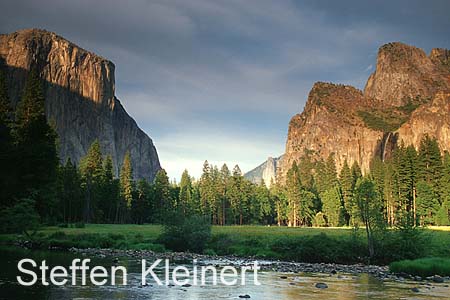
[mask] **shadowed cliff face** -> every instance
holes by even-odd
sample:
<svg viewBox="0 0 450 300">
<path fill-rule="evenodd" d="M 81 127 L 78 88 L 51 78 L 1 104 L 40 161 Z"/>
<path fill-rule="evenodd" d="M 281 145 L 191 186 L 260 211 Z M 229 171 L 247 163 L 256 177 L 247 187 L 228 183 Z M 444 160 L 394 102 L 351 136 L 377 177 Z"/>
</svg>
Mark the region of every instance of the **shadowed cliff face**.
<svg viewBox="0 0 450 300">
<path fill-rule="evenodd" d="M 59 136 L 60 152 L 60 157 L 63 162 L 69 157 L 77 163 L 84 156 L 94 140 L 99 139 L 103 153 L 112 156 L 117 175 L 126 152 L 130 152 L 135 177 L 152 180 L 160 167 L 158 156 L 152 141 L 137 125 L 135 121 L 128 115 L 121 104 L 115 96 L 114 67 L 113 63 L 82 49 L 53 33 L 41 30 L 25 30 L 6 35 L 0 35 L 0 56 L 7 71 L 8 90 L 13 107 L 17 105 L 29 70 L 33 67 L 37 69 L 45 82 L 46 114 L 49 121 L 54 123 Z"/>
<path fill-rule="evenodd" d="M 437 139 L 442 151 L 450 151 L 450 51 L 445 49 L 433 49 L 429 57 L 420 49 L 399 43 L 391 43 L 381 47 L 378 54 L 376 71 L 369 77 L 364 93 L 352 87 L 327 83 L 315 83 L 310 93 L 304 111 L 290 119 L 285 155 L 279 164 L 278 179 L 283 182 L 288 169 L 308 150 L 312 152 L 316 159 L 325 159 L 334 152 L 337 169 L 340 170 L 346 159 L 350 165 L 355 161 L 367 172 L 371 160 L 377 156 L 383 159 L 387 159 L 397 144 L 401 141 L 406 145 L 413 145 L 418 148 L 421 138 L 426 134 Z"/>
</svg>

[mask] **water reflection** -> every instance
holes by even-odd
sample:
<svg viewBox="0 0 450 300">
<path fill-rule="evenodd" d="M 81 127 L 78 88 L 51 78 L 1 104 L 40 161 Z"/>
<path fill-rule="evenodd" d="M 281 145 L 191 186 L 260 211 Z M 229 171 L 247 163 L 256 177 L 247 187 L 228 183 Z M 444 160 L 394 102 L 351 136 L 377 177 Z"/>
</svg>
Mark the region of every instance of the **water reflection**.
<svg viewBox="0 0 450 300">
<path fill-rule="evenodd" d="M 50 266 L 59 265 L 68 267 L 76 256 L 68 253 L 48 252 L 32 252 L 19 249 L 0 249 L 2 267 L 0 279 L 1 299 L 37 299 L 48 299 L 52 300 L 71 299 L 83 300 L 90 299 L 181 299 L 185 300 L 196 299 L 238 299 L 239 295 L 250 295 L 252 299 L 345 299 L 438 299 L 449 299 L 450 289 L 443 284 L 427 286 L 424 282 L 421 286 L 412 282 L 382 282 L 367 275 L 354 276 L 344 274 L 338 275 L 310 274 L 283 274 L 273 272 L 259 272 L 259 279 L 262 284 L 261 286 L 254 286 L 251 279 L 246 286 L 212 286 L 170 287 L 153 285 L 145 286 L 140 285 L 140 273 L 141 269 L 140 260 L 133 259 L 121 260 L 120 264 L 126 266 L 128 271 L 128 286 L 80 286 L 46 287 L 39 285 L 31 287 L 22 287 L 16 282 L 18 260 L 25 258 L 31 258 L 37 261 L 46 260 Z M 114 263 L 110 258 L 101 259 L 95 258 L 91 265 L 102 265 L 108 268 Z M 314 286 L 318 282 L 323 282 L 328 285 L 328 289 L 319 289 Z M 419 287 L 420 293 L 411 292 L 411 287 Z M 283 275 L 288 278 L 279 278 Z"/>
</svg>

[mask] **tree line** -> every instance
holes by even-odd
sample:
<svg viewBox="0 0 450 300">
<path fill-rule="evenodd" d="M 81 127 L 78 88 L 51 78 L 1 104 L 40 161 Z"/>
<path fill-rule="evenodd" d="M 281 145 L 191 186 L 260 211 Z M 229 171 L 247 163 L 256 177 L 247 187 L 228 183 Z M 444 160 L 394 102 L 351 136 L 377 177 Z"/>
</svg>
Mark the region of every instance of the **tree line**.
<svg viewBox="0 0 450 300">
<path fill-rule="evenodd" d="M 39 221 L 48 224 L 91 223 L 163 223 L 166 218 L 176 212 L 186 216 L 200 215 L 214 225 L 274 224 L 292 226 L 370 226 L 375 221 L 386 226 L 395 226 L 407 219 L 414 225 L 449 225 L 450 197 L 450 156 L 448 152 L 441 154 L 437 141 L 427 136 L 423 138 L 417 151 L 413 146 L 400 145 L 394 151 L 391 158 L 383 160 L 376 158 L 371 162 L 369 171 L 364 175 L 356 162 L 350 166 L 346 160 L 338 173 L 333 153 L 325 160 L 317 159 L 313 152 L 306 150 L 301 158 L 293 163 L 283 183 L 271 183 L 269 189 L 264 182 L 255 184 L 246 179 L 237 164 L 231 171 L 226 164 L 219 168 L 205 161 L 201 177 L 195 180 L 185 169 L 179 183 L 171 182 L 163 169 L 158 172 L 152 182 L 145 179 L 134 180 L 130 153 L 126 153 L 117 178 L 115 174 L 112 157 L 104 154 L 98 141 L 94 141 L 86 155 L 77 165 L 69 159 L 64 164 L 60 163 L 57 153 L 57 135 L 51 123 L 45 118 L 43 84 L 36 71 L 32 69 L 26 82 L 21 99 L 14 112 L 10 105 L 5 76 L 0 73 L 0 187 L 2 192 L 0 196 L 1 219 L 3 230 L 18 222 L 22 226 Z"/>
</svg>

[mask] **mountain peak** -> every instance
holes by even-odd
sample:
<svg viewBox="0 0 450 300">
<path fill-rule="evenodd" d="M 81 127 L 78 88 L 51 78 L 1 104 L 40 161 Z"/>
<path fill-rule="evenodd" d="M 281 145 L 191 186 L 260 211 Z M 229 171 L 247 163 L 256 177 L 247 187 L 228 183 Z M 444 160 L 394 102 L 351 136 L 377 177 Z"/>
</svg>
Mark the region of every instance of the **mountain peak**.
<svg viewBox="0 0 450 300">
<path fill-rule="evenodd" d="M 59 155 L 63 163 L 68 157 L 77 164 L 86 153 L 93 141 L 98 140 L 104 154 L 112 156 L 116 174 L 120 168 L 126 153 L 130 152 L 135 178 L 153 179 L 160 166 L 158 156 L 152 140 L 138 127 L 136 123 L 127 113 L 115 95 L 115 68 L 113 63 L 91 52 L 85 50 L 52 32 L 40 29 L 27 29 L 8 34 L 0 34 L 0 67 L 4 70 L 7 77 L 9 97 L 14 108 L 20 100 L 23 87 L 30 69 L 35 68 L 44 82 L 44 90 L 46 101 L 45 106 L 47 119 L 55 122 L 55 128 L 58 134 L 60 143 Z"/>
<path fill-rule="evenodd" d="M 442 49 L 437 49 L 432 52 L 429 57 L 422 49 L 398 42 L 386 44 L 380 47 L 378 52 L 376 68 L 375 72 L 371 74 L 366 84 L 364 91 L 365 96 L 374 100 L 379 103 L 378 105 L 384 108 L 405 106 L 412 101 L 423 103 L 429 100 L 438 90 L 445 90 L 450 88 L 450 81 L 448 77 L 450 73 L 450 68 L 443 68 L 442 63 L 448 63 L 448 50 Z"/>
</svg>

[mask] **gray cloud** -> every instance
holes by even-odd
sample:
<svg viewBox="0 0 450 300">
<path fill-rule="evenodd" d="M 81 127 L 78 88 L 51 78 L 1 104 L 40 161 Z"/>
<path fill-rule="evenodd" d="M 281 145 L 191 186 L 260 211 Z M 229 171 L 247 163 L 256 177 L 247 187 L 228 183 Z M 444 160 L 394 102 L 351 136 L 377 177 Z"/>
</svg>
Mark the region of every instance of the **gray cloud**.
<svg viewBox="0 0 450 300">
<path fill-rule="evenodd" d="M 0 32 L 11 32 L 22 28 L 37 27 L 54 31 L 81 46 L 113 61 L 116 65 L 116 92 L 129 112 L 155 141 L 164 165 L 172 177 L 178 177 L 183 169 L 205 159 L 240 163 L 244 169 L 255 166 L 269 155 L 278 155 L 283 151 L 290 116 L 301 111 L 311 85 L 316 81 L 331 81 L 349 84 L 362 88 L 375 62 L 377 49 L 381 44 L 396 40 L 416 45 L 429 50 L 433 47 L 449 47 L 450 27 L 447 14 L 450 9 L 449 1 L 273 1 L 239 0 L 217 1 L 206 0 L 132 1 L 109 1 L 9 0 L 0 2 Z"/>
</svg>

